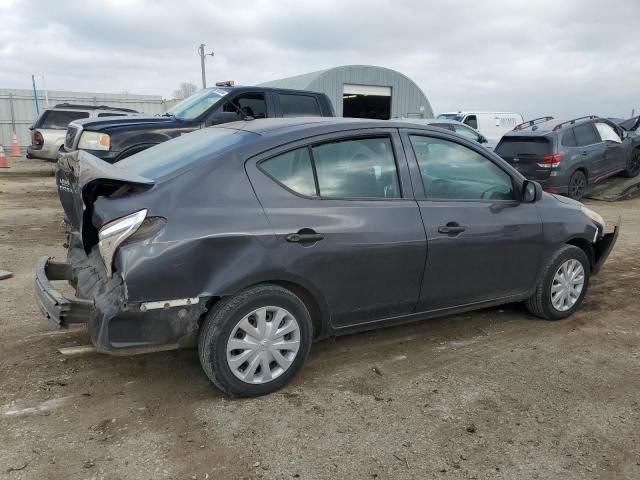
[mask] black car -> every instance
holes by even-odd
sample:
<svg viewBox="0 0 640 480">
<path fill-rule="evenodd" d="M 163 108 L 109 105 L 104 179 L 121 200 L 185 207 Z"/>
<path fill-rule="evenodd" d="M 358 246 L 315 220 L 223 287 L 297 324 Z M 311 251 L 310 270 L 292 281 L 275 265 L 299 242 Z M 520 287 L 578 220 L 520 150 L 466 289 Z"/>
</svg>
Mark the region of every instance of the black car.
<svg viewBox="0 0 640 480">
<path fill-rule="evenodd" d="M 578 201 L 588 192 L 589 187 L 613 175 L 620 173 L 628 177 L 636 177 L 640 172 L 640 136 L 622 128 L 611 120 L 595 116 L 586 116 L 563 122 L 549 117 L 543 117 L 526 122 L 515 127 L 513 131 L 506 133 L 495 148 L 495 152 L 513 166 L 527 178 L 541 183 L 545 191 L 566 195 Z"/>
<path fill-rule="evenodd" d="M 150 147 L 200 128 L 241 120 L 277 117 L 336 116 L 333 107 L 326 94 L 307 91 L 259 87 L 229 86 L 202 89 L 159 116 L 143 116 L 78 120 L 71 122 L 68 126 L 63 148 L 64 152 L 84 150 L 101 159 L 110 163 L 114 163 Z"/>
<path fill-rule="evenodd" d="M 56 326 L 85 322 L 97 351 L 120 354 L 182 347 L 197 339 L 201 362 L 208 377 L 222 390 L 233 395 L 260 395 L 284 386 L 301 366 L 314 339 L 523 300 L 534 315 L 553 320 L 567 317 L 579 307 L 587 291 L 590 275 L 597 272 L 616 241 L 618 228 L 607 234 L 603 218 L 576 201 L 544 193 L 539 184 L 528 180 L 493 153 L 477 143 L 442 129 L 402 122 L 319 118 L 253 120 L 204 129 L 148 149 L 113 166 L 83 151 L 68 158 L 57 174 L 58 194 L 73 228 L 66 264 L 42 257 L 36 268 L 36 295 L 46 317 Z M 66 299 L 49 281 L 70 280 L 78 297 Z"/>
</svg>

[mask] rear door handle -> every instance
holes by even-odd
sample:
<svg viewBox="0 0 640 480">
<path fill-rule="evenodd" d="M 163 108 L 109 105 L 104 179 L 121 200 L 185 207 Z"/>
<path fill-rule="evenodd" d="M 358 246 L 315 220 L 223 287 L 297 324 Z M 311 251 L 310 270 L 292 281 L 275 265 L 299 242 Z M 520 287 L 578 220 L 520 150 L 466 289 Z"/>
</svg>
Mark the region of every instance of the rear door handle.
<svg viewBox="0 0 640 480">
<path fill-rule="evenodd" d="M 465 227 L 461 226 L 454 222 L 451 222 L 447 224 L 448 225 L 438 227 L 438 231 L 439 233 L 450 234 L 457 234 L 461 233 L 465 231 Z"/>
<path fill-rule="evenodd" d="M 324 234 L 318 233 L 292 233 L 285 236 L 286 242 L 297 243 L 312 243 L 320 241 L 324 239 Z"/>
</svg>

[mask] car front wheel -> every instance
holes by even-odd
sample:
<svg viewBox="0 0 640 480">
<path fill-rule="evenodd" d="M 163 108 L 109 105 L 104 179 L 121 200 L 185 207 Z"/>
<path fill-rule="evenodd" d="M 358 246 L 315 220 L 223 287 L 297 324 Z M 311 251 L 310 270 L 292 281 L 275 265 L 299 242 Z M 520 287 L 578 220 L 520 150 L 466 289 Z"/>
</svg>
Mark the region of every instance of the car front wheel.
<svg viewBox="0 0 640 480">
<path fill-rule="evenodd" d="M 303 302 L 292 292 L 279 286 L 267 284 L 247 289 L 234 296 L 221 300 L 206 316 L 199 339 L 199 354 L 202 367 L 210 380 L 222 391 L 233 396 L 256 396 L 270 393 L 283 387 L 301 367 L 310 349 L 312 337 L 312 325 L 309 313 Z"/>
<path fill-rule="evenodd" d="M 535 294 L 525 302 L 527 309 L 533 314 L 541 318 L 552 320 L 559 320 L 569 316 L 578 309 L 583 300 L 588 288 L 590 276 L 590 266 L 588 258 L 583 249 L 570 245 L 565 245 L 555 253 L 546 266 L 544 273 L 536 288 Z"/>
</svg>

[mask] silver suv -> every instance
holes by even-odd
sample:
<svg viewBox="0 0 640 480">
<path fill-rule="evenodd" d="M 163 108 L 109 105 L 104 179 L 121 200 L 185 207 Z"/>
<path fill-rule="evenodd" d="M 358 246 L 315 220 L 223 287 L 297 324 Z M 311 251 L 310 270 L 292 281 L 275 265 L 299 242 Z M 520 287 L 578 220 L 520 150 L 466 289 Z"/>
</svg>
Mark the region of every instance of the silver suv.
<svg viewBox="0 0 640 480">
<path fill-rule="evenodd" d="M 43 110 L 30 128 L 31 132 L 31 144 L 27 149 L 27 157 L 51 160 L 56 160 L 59 148 L 64 144 L 68 124 L 72 121 L 80 119 L 104 117 L 123 116 L 137 114 L 137 110 L 105 106 L 79 105 L 64 103 Z"/>
</svg>

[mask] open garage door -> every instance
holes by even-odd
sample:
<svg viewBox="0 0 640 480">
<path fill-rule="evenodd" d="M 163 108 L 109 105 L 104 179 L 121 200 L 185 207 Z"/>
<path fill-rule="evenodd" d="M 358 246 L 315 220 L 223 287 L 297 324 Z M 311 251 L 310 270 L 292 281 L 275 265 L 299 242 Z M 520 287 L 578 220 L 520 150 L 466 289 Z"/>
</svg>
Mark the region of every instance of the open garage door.
<svg viewBox="0 0 640 480">
<path fill-rule="evenodd" d="M 391 97 L 392 91 L 391 87 L 364 85 L 355 85 L 345 84 L 343 94 L 343 117 L 380 119 L 389 120 L 391 115 Z"/>
</svg>

